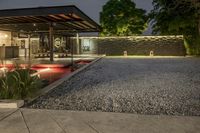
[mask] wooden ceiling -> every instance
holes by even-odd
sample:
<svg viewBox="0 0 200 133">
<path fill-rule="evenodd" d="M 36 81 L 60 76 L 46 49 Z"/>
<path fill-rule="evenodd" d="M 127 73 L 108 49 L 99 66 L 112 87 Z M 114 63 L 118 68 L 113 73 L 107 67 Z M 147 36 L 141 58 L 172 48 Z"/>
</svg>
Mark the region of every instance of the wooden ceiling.
<svg viewBox="0 0 200 133">
<path fill-rule="evenodd" d="M 99 32 L 100 30 L 100 26 L 75 6 L 58 6 L 54 7 L 48 7 L 30 8 L 16 9 L 0 10 L 0 30 L 20 31 L 23 32 L 48 32 L 50 23 L 53 23 L 54 28 L 55 29 L 53 30 L 65 32 L 63 31 L 70 32 Z"/>
</svg>

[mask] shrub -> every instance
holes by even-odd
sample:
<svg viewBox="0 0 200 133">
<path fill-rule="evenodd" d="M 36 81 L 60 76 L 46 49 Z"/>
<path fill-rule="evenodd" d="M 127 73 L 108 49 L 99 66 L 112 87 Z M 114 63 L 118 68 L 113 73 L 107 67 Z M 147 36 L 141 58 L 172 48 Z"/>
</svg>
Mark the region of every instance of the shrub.
<svg viewBox="0 0 200 133">
<path fill-rule="evenodd" d="M 200 55 L 200 37 L 198 36 L 192 36 L 194 37 L 190 36 L 185 36 L 184 39 L 184 43 L 186 50 L 187 54 L 190 55 Z"/>
<path fill-rule="evenodd" d="M 20 69 L 18 68 L 13 71 L 5 73 L 5 76 L 1 77 L 0 80 L 0 98 L 3 99 L 23 99 L 29 97 L 31 97 L 37 90 L 41 88 L 42 84 L 42 83 L 38 76 L 33 76 L 30 74 L 34 73 L 29 69 Z"/>
</svg>

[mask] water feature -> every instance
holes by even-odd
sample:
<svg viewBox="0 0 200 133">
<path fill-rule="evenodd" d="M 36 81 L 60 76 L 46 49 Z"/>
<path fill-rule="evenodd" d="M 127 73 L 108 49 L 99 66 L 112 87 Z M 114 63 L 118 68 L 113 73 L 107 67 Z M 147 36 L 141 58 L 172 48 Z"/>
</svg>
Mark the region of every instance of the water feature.
<svg viewBox="0 0 200 133">
<path fill-rule="evenodd" d="M 67 75 L 68 75 L 73 72 L 72 69 L 72 67 L 70 65 L 66 66 L 62 64 L 36 64 L 31 66 L 31 70 L 33 70 L 36 72 L 32 75 L 37 75 L 42 79 L 48 82 L 48 84 L 50 84 L 57 80 L 62 78 Z M 0 69 L 1 73 L 8 71 L 13 71 L 15 69 L 15 65 L 11 64 L 6 64 L 4 65 L 0 65 Z M 78 66 L 78 68 L 91 62 L 91 60 L 80 60 L 75 62 L 76 66 Z M 18 66 L 23 69 L 28 68 L 28 64 L 22 64 Z"/>
</svg>

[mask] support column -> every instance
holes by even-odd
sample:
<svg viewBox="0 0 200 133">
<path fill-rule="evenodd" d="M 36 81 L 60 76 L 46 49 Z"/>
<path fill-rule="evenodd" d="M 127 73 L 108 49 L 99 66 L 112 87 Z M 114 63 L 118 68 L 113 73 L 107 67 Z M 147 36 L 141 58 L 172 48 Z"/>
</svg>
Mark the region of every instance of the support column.
<svg viewBox="0 0 200 133">
<path fill-rule="evenodd" d="M 73 42 L 75 41 L 70 41 L 71 45 L 71 58 L 72 70 L 73 72 L 74 66 L 74 58 L 73 60 L 74 56 L 73 58 L 74 54 L 74 46 Z"/>
<path fill-rule="evenodd" d="M 79 37 L 79 33 L 76 33 L 76 44 L 77 48 L 76 46 L 77 50 L 77 54 L 80 54 L 80 46 Z"/>
<path fill-rule="evenodd" d="M 11 31 L 11 46 L 15 46 L 14 45 L 13 39 L 14 41 L 13 36 L 13 31 Z M 13 51 L 15 51 L 13 47 L 12 50 L 12 58 L 15 58 L 15 52 Z"/>
<path fill-rule="evenodd" d="M 67 47 L 68 41 L 67 43 L 68 40 L 66 35 L 65 37 L 65 49 L 67 49 Z"/>
<path fill-rule="evenodd" d="M 14 37 L 13 39 L 14 34 L 12 30 L 11 33 L 11 46 L 14 46 Z"/>
<path fill-rule="evenodd" d="M 28 56 L 30 60 L 31 57 L 31 34 L 28 34 L 28 45 L 29 53 Z"/>
<path fill-rule="evenodd" d="M 54 59 L 53 55 L 54 57 L 53 52 L 53 25 L 54 24 L 50 23 L 49 28 L 49 37 L 50 51 L 50 61 L 53 61 Z"/>
</svg>

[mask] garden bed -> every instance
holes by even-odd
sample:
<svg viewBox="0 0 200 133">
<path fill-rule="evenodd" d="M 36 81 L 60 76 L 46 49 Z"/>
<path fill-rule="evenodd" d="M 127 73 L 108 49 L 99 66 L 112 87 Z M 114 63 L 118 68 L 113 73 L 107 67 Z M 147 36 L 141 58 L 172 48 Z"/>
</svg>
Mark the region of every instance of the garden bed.
<svg viewBox="0 0 200 133">
<path fill-rule="evenodd" d="M 26 64 L 14 65 L 12 64 L 0 65 L 1 74 L 0 79 L 0 88 L 1 86 L 0 93 L 0 98 L 3 99 L 30 99 L 31 97 L 35 97 L 35 93 L 36 95 L 38 91 L 44 87 L 51 84 L 56 81 L 68 75 L 87 64 L 91 62 L 93 60 L 89 60 L 83 61 L 85 60 L 78 60 L 80 61 L 76 61 L 72 68 L 72 66 L 71 65 L 65 66 L 61 64 L 44 64 L 30 65 Z"/>
</svg>

